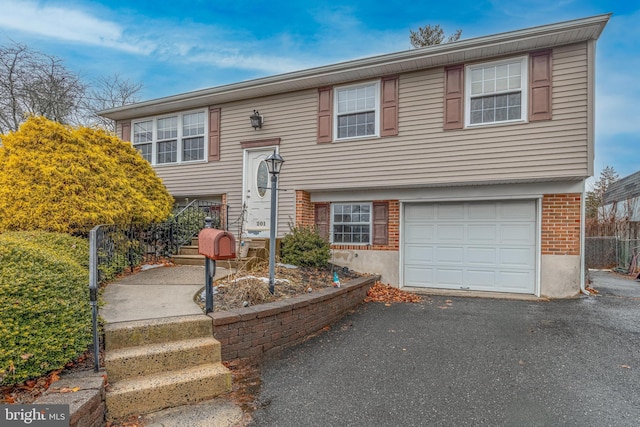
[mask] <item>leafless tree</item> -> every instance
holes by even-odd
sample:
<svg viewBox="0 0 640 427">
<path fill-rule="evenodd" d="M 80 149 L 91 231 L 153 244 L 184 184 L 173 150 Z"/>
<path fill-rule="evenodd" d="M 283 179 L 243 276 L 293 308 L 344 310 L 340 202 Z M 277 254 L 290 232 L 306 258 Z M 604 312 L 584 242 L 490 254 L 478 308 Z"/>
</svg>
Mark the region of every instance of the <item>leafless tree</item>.
<svg viewBox="0 0 640 427">
<path fill-rule="evenodd" d="M 410 30 L 410 42 L 413 47 L 416 48 L 435 45 L 456 41 L 460 38 L 462 31 L 461 29 L 457 30 L 456 32 L 445 39 L 444 30 L 438 25 L 433 26 L 431 25 L 427 25 L 423 27 L 419 27 L 416 32 Z"/>
<path fill-rule="evenodd" d="M 139 94 L 143 85 L 124 78 L 117 74 L 113 74 L 109 76 L 98 78 L 88 91 L 83 101 L 82 110 L 84 117 L 82 121 L 84 125 L 100 127 L 115 133 L 115 124 L 113 120 L 102 117 L 97 114 L 100 111 L 107 109 L 127 105 L 139 101 Z"/>
<path fill-rule="evenodd" d="M 70 123 L 81 104 L 85 91 L 85 87 L 79 77 L 65 68 L 61 59 L 35 51 L 22 44 L 15 43 L 9 46 L 0 46 L 0 133 L 17 130 L 20 125 L 28 115 L 41 115 L 53 120 L 63 123 Z"/>
</svg>

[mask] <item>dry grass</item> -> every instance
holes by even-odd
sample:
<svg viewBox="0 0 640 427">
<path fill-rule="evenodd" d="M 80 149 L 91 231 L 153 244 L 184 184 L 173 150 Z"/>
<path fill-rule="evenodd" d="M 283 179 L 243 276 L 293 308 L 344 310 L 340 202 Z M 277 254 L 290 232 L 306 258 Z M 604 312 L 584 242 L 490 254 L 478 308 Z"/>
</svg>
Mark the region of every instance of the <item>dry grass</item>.
<svg viewBox="0 0 640 427">
<path fill-rule="evenodd" d="M 333 287 L 333 273 L 336 272 L 341 283 L 361 275 L 338 267 L 330 266 L 324 269 L 306 268 L 287 268 L 278 264 L 275 269 L 275 295 L 270 294 L 268 284 L 269 272 L 267 263 L 263 262 L 249 269 L 241 268 L 226 278 L 216 281 L 215 285 L 217 290 L 214 301 L 214 311 L 221 311 L 267 303 L 288 298 L 305 293 L 311 293 L 320 288 Z"/>
</svg>

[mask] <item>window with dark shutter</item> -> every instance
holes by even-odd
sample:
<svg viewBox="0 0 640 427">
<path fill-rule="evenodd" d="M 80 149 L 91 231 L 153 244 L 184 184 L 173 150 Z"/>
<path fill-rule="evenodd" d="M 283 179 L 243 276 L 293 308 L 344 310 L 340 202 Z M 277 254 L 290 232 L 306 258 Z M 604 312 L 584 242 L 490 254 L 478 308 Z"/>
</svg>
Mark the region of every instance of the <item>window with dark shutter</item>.
<svg viewBox="0 0 640 427">
<path fill-rule="evenodd" d="M 330 222 L 329 211 L 330 206 L 329 203 L 316 203 L 314 206 L 314 224 L 319 234 L 324 238 L 329 239 L 329 226 Z"/>
<path fill-rule="evenodd" d="M 398 76 L 388 77 L 382 79 L 382 89 L 381 87 L 382 96 L 381 109 L 382 109 L 381 132 L 381 137 L 398 135 L 398 95 L 399 91 L 398 86 Z"/>
<path fill-rule="evenodd" d="M 548 120 L 552 119 L 552 85 L 551 51 L 547 50 L 530 54 L 530 87 L 529 116 L 529 121 Z"/>
<path fill-rule="evenodd" d="M 208 161 L 216 161 L 220 160 L 220 114 L 221 116 L 220 108 L 209 108 L 209 128 Z"/>
<path fill-rule="evenodd" d="M 373 245 L 388 245 L 388 216 L 389 208 L 387 202 L 373 202 L 372 206 L 373 212 L 372 225 L 373 233 L 373 237 L 372 241 Z"/>
<path fill-rule="evenodd" d="M 443 127 L 445 130 L 458 129 L 462 129 L 464 124 L 463 116 L 464 74 L 464 65 L 458 65 L 445 68 L 444 119 Z"/>
<path fill-rule="evenodd" d="M 317 139 L 317 143 L 328 143 L 332 142 L 332 106 L 333 102 L 332 95 L 333 87 L 326 87 L 318 89 L 318 100 Z"/>
</svg>

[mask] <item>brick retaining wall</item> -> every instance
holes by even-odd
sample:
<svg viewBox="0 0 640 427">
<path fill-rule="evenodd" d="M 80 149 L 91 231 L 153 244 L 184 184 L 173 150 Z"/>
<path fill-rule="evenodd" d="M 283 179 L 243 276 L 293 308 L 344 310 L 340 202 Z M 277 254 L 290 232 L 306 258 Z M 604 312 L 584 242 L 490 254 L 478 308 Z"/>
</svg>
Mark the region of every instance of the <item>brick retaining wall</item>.
<svg viewBox="0 0 640 427">
<path fill-rule="evenodd" d="M 368 290 L 378 280 L 380 276 L 367 276 L 348 281 L 339 288 L 323 288 L 312 293 L 258 306 L 219 312 L 208 313 L 213 320 L 214 337 L 222 344 L 222 359 L 226 361 L 238 358 L 258 358 L 265 354 L 278 351 L 301 342 L 309 335 L 340 319 L 346 312 L 364 301 Z"/>
</svg>

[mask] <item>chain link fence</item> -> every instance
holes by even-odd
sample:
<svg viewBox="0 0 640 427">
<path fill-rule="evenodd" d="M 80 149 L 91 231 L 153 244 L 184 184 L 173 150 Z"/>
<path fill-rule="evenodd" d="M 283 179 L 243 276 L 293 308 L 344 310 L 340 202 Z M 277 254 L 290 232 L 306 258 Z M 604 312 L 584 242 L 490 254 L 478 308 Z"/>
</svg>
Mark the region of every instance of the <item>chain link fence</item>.
<svg viewBox="0 0 640 427">
<path fill-rule="evenodd" d="M 585 262 L 587 268 L 600 269 L 615 269 L 622 272 L 629 273 L 638 273 L 638 256 L 640 253 L 640 239 L 622 239 L 615 237 L 587 237 L 585 241 Z"/>
</svg>

